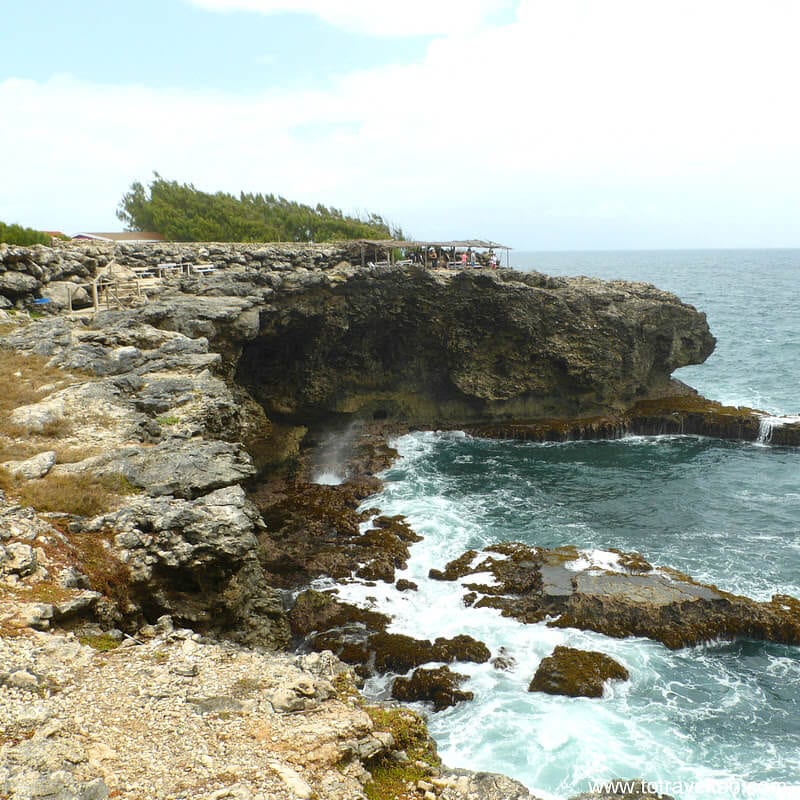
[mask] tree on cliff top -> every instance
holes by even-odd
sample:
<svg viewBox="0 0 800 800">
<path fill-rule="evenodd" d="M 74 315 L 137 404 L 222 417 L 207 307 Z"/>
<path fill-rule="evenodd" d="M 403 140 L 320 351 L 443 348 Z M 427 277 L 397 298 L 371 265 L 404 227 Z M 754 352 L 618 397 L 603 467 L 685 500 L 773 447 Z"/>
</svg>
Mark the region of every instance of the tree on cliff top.
<svg viewBox="0 0 800 800">
<path fill-rule="evenodd" d="M 139 182 L 134 182 L 121 201 L 116 214 L 128 230 L 157 232 L 174 241 L 230 241 L 245 242 L 268 241 L 326 241 L 363 238 L 382 239 L 403 237 L 402 229 L 392 227 L 379 215 L 371 213 L 365 218 L 344 215 L 341 210 L 319 204 L 313 207 L 272 195 L 241 193 L 239 197 L 223 192 L 212 194 L 200 191 L 191 184 L 181 184 L 163 179 L 157 172 L 147 189 Z"/>
</svg>

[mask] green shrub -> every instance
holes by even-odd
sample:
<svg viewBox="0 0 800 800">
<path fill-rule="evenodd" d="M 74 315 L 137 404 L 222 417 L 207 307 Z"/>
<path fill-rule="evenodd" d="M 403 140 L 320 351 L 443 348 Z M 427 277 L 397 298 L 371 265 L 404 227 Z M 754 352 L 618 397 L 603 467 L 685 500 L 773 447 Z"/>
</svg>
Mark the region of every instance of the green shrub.
<svg viewBox="0 0 800 800">
<path fill-rule="evenodd" d="M 24 246 L 36 244 L 51 245 L 52 238 L 50 234 L 15 224 L 10 225 L 0 222 L 0 242 L 10 244 Z"/>
<path fill-rule="evenodd" d="M 224 192 L 210 193 L 200 191 L 192 185 L 169 181 L 154 172 L 154 178 L 147 189 L 141 182 L 134 182 L 122 199 L 117 211 L 118 218 L 131 230 L 159 232 L 172 241 L 263 242 L 272 241 L 317 242 L 365 238 L 370 239 L 404 238 L 402 230 L 392 226 L 378 214 L 370 213 L 363 217 L 346 215 L 339 209 L 318 204 L 313 207 L 270 194 L 241 193 L 238 197 Z"/>
</svg>

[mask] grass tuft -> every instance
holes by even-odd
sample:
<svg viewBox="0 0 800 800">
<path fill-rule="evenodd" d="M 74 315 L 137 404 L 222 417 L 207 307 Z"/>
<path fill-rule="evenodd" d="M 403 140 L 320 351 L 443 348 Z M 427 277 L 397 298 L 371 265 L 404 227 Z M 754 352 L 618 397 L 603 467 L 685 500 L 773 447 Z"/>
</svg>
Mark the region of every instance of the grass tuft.
<svg viewBox="0 0 800 800">
<path fill-rule="evenodd" d="M 90 586 L 115 602 L 123 609 L 130 604 L 130 571 L 127 565 L 120 561 L 112 554 L 108 539 L 103 535 L 83 533 L 71 536 L 70 540 L 77 554 L 77 568 L 88 577 Z"/>
<path fill-rule="evenodd" d="M 133 489 L 126 479 L 120 476 L 99 477 L 88 473 L 51 473 L 40 479 L 27 481 L 13 476 L 4 468 L 0 467 L 0 489 L 14 497 L 22 504 L 31 506 L 38 511 L 52 512 L 91 517 L 112 510 L 121 495 L 133 493 Z"/>
</svg>

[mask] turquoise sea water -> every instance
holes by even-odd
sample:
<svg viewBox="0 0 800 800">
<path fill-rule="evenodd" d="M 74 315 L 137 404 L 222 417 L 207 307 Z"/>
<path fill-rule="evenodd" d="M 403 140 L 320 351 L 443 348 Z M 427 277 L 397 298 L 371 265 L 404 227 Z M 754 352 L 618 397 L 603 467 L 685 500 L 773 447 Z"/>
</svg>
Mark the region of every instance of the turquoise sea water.
<svg viewBox="0 0 800 800">
<path fill-rule="evenodd" d="M 512 539 L 546 547 L 573 544 L 590 552 L 612 547 L 642 552 L 653 564 L 675 567 L 723 588 L 762 600 L 780 592 L 800 597 L 800 450 L 686 437 L 631 438 L 618 441 L 547 444 L 478 440 L 455 433 L 425 432 L 402 437 L 397 443 L 402 457 L 386 474 L 385 491 L 368 502 L 391 514 L 404 513 L 424 540 L 414 546 L 406 577 L 420 584 L 418 592 L 398 593 L 390 586 L 344 586 L 343 595 L 394 614 L 393 630 L 427 638 L 466 632 L 484 640 L 495 653 L 502 648 L 517 661 L 513 672 L 498 672 L 489 665 L 463 665 L 476 700 L 431 716 L 430 726 L 447 764 L 510 773 L 545 798 L 563 798 L 591 789 L 591 783 L 621 777 L 641 777 L 680 800 L 715 798 L 800 798 L 800 649 L 749 642 L 712 643 L 675 652 L 644 639 L 615 640 L 593 633 L 523 625 L 489 610 L 464 609 L 461 586 L 428 580 L 430 566 L 440 567 L 466 549 Z M 706 364 L 683 369 L 676 375 L 712 399 L 757 407 L 774 414 L 800 414 L 800 250 L 515 254 L 511 263 L 551 274 L 578 274 L 646 281 L 667 289 L 706 312 L 719 345 Z M 629 668 L 631 681 L 609 687 L 603 700 L 559 698 L 526 692 L 538 664 L 559 643 L 607 652 Z M 375 681 L 367 688 L 379 696 L 386 691 L 385 681 Z"/>
</svg>

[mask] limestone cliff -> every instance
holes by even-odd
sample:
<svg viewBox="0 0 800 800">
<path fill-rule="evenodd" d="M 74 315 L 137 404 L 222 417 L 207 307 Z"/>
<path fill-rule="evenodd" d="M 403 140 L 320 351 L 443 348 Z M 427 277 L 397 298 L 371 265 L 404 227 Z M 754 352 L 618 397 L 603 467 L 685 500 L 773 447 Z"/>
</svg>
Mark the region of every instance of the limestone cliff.
<svg viewBox="0 0 800 800">
<path fill-rule="evenodd" d="M 575 416 L 620 410 L 642 397 L 665 392 L 674 369 L 703 361 L 715 347 L 704 315 L 672 296 L 647 285 L 584 279 L 553 279 L 538 274 L 507 271 L 450 272 L 395 268 L 378 270 L 356 269 L 328 273 L 326 284 L 275 294 L 261 312 L 258 334 L 244 345 L 236 373 L 238 382 L 248 387 L 270 415 L 286 415 L 304 420 L 319 414 L 348 413 L 401 419 L 414 425 L 443 425 L 474 420 Z"/>
<path fill-rule="evenodd" d="M 0 252 L 8 286 L 22 284 L 7 277 L 15 273 L 46 289 L 49 274 L 64 279 L 65 262 L 75 264 L 72 281 L 112 261 L 126 265 L 153 266 L 161 260 L 213 258 L 223 269 L 203 277 L 147 286 L 149 303 L 124 315 L 193 337 L 205 336 L 226 359 L 229 375 L 256 397 L 270 416 L 300 422 L 342 413 L 397 419 L 412 425 L 444 425 L 472 421 L 581 416 L 623 410 L 640 398 L 664 395 L 674 369 L 703 361 L 715 347 L 704 315 L 671 295 L 644 284 L 561 278 L 510 271 L 431 271 L 421 268 L 377 268 L 361 265 L 352 247 L 293 246 L 265 248 L 239 246 L 161 246 L 73 249 L 69 258 L 21 248 Z"/>
</svg>

